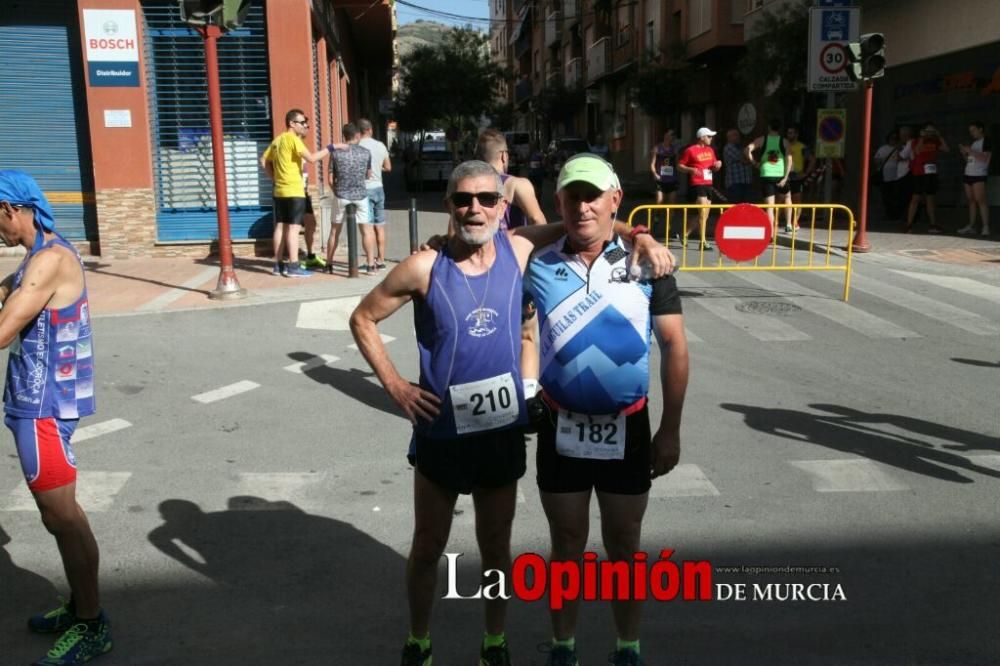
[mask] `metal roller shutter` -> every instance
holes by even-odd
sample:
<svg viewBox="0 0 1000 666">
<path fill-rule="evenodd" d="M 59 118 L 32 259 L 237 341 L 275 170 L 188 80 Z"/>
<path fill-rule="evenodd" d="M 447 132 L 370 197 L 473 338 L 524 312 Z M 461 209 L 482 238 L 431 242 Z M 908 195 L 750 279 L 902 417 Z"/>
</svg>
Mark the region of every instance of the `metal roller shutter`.
<svg viewBox="0 0 1000 666">
<path fill-rule="evenodd" d="M 97 240 L 93 177 L 78 17 L 75 3 L 58 0 L 4 0 L 0 33 L 0 168 L 22 170 L 34 177 L 52 204 L 58 231 L 71 240 Z"/>
<path fill-rule="evenodd" d="M 157 188 L 157 238 L 159 242 L 200 241 L 218 238 L 203 38 L 180 21 L 177 0 L 142 0 L 146 43 L 146 58 L 154 152 L 154 171 Z M 270 237 L 273 223 L 271 212 L 271 184 L 259 166 L 259 156 L 271 141 L 270 93 L 265 18 L 262 0 L 254 0 L 241 28 L 228 33 L 218 40 L 219 63 L 231 236 L 234 240 Z"/>
<path fill-rule="evenodd" d="M 312 71 L 314 91 L 314 117 L 311 128 L 315 143 L 315 150 L 318 151 L 323 148 L 321 133 L 321 121 L 322 117 L 321 108 L 321 98 L 317 42 L 313 39 L 311 52 L 312 56 Z M 325 174 L 323 161 L 322 160 L 314 165 L 317 171 L 318 193 L 322 196 L 324 192 L 324 174 Z"/>
</svg>

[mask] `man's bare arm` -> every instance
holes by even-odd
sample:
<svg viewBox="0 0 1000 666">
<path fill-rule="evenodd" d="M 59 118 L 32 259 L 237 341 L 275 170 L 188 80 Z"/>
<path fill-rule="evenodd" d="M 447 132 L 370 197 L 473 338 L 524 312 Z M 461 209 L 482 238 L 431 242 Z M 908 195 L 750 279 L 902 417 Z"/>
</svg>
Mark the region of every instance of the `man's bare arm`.
<svg viewBox="0 0 1000 666">
<path fill-rule="evenodd" d="M 35 255 L 29 262 L 20 286 L 5 299 L 4 306 L 0 313 L 0 349 L 9 346 L 23 328 L 30 322 L 48 305 L 59 285 L 62 257 L 58 253 L 51 251 L 44 251 Z"/>
<path fill-rule="evenodd" d="M 528 220 L 530 225 L 542 225 L 546 224 L 546 219 L 541 209 L 538 201 L 535 195 L 534 188 L 530 181 L 524 178 L 517 178 L 514 180 L 513 197 L 513 203 L 519 207 L 524 213 Z"/>
<path fill-rule="evenodd" d="M 663 400 L 661 421 L 658 429 L 653 438 L 653 456 L 651 474 L 654 477 L 666 474 L 678 464 L 680 452 L 680 433 L 681 417 L 689 374 L 689 360 L 687 343 L 682 314 L 677 314 L 654 316 L 653 325 L 659 344 L 661 358 L 660 377 Z"/>
</svg>

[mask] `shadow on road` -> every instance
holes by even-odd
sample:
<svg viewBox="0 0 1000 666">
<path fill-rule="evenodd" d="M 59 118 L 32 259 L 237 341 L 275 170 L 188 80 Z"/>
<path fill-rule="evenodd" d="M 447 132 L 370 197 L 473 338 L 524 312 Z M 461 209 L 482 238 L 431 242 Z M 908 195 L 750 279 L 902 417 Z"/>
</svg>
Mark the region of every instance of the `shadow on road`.
<svg viewBox="0 0 1000 666">
<path fill-rule="evenodd" d="M 973 479 L 961 474 L 959 470 L 1000 479 L 1000 472 L 977 465 L 967 457 L 937 448 L 930 438 L 946 441 L 943 448 L 961 451 L 1000 450 L 1000 444 L 996 439 L 977 433 L 902 415 L 864 412 L 839 405 L 813 404 L 809 407 L 826 413 L 817 413 L 725 403 L 720 405 L 724 409 L 744 415 L 745 424 L 756 430 L 779 437 L 813 444 L 863 457 L 902 469 L 941 480 L 959 483 L 973 483 Z M 893 427 L 913 433 L 904 435 L 878 429 L 878 425 Z"/>
<path fill-rule="evenodd" d="M 379 384 L 370 382 L 368 378 L 373 377 L 375 373 L 355 368 L 343 369 L 326 365 L 311 367 L 307 365 L 303 370 L 303 374 L 320 384 L 327 385 L 343 394 L 345 397 L 356 400 L 370 407 L 401 418 L 405 418 L 402 411 Z M 291 352 L 287 356 L 296 361 L 308 364 L 318 358 L 315 354 L 307 352 Z"/>
<path fill-rule="evenodd" d="M 971 359 L 952 357 L 951 360 L 958 363 L 970 365 L 978 367 L 996 368 L 1000 368 L 1000 362 L 987 361 L 975 359 Z"/>
<path fill-rule="evenodd" d="M 0 588 L 0 618 L 22 618 L 15 626 L 27 633 L 26 622 L 30 615 L 51 610 L 58 605 L 58 592 L 54 585 L 45 578 L 34 572 L 20 567 L 14 563 L 4 546 L 11 543 L 11 538 L 0 525 Z M 37 641 L 37 658 L 43 655 L 51 646 L 51 642 L 47 637 Z M 59 557 L 54 539 L 51 543 L 51 551 L 45 557 Z M 6 644 L 7 640 L 0 635 L 0 645 Z M 11 631 L 11 627 L 4 626 L 3 633 Z"/>
</svg>

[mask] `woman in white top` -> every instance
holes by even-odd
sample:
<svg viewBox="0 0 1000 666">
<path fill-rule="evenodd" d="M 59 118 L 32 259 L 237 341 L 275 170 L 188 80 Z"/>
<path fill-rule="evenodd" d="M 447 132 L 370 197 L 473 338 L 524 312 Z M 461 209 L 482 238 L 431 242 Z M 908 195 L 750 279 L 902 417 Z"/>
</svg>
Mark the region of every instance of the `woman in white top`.
<svg viewBox="0 0 1000 666">
<path fill-rule="evenodd" d="M 966 161 L 964 176 L 964 185 L 969 213 L 969 222 L 967 226 L 959 230 L 959 234 L 967 235 L 975 233 L 976 212 L 978 208 L 982 224 L 981 231 L 982 236 L 989 236 L 989 206 L 986 193 L 986 185 L 992 148 L 990 140 L 985 137 L 985 128 L 982 122 L 977 121 L 970 124 L 969 132 L 973 140 L 971 145 L 960 144 L 960 150 Z"/>
<path fill-rule="evenodd" d="M 900 220 L 902 216 L 902 207 L 897 205 L 899 198 L 897 192 L 899 176 L 898 169 L 900 147 L 898 131 L 893 130 L 886 135 L 886 142 L 876 152 L 873 158 L 874 168 L 881 176 L 881 191 L 883 202 L 885 220 Z"/>
</svg>

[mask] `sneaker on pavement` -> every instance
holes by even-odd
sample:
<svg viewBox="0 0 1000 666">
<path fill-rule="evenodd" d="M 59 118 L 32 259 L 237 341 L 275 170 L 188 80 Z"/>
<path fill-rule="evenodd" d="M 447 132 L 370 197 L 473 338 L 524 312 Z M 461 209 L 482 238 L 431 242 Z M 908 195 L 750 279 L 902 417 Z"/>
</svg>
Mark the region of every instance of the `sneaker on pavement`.
<svg viewBox="0 0 1000 666">
<path fill-rule="evenodd" d="M 706 241 L 703 241 L 700 246 L 702 251 L 711 251 L 713 248 L 710 242 Z"/>
<path fill-rule="evenodd" d="M 63 632 L 77 622 L 75 615 L 71 610 L 69 601 L 62 600 L 63 602 L 61 606 L 46 613 L 33 616 L 28 619 L 28 626 L 31 631 L 37 633 L 52 633 Z"/>
<path fill-rule="evenodd" d="M 34 666 L 73 666 L 86 663 L 112 650 L 112 641 L 110 631 L 110 624 L 103 611 L 99 618 L 99 624 L 96 630 L 90 630 L 87 623 L 80 621 L 73 625 L 61 635 L 51 650 L 41 659 L 35 662 Z"/>
<path fill-rule="evenodd" d="M 290 264 L 286 266 L 285 277 L 292 278 L 302 278 L 311 277 L 312 273 L 302 268 L 297 264 Z"/>
<path fill-rule="evenodd" d="M 545 662 L 545 666 L 579 666 L 579 662 L 576 654 L 575 649 L 563 646 L 551 646 L 548 656 Z"/>
<path fill-rule="evenodd" d="M 793 231 L 793 227 L 791 225 L 787 225 L 783 228 L 786 233 L 790 233 Z"/>
<path fill-rule="evenodd" d="M 970 224 L 956 231 L 956 233 L 960 235 L 969 235 L 973 234 L 975 230 L 972 224 Z"/>
<path fill-rule="evenodd" d="M 640 654 L 630 649 L 622 649 L 612 653 L 607 660 L 614 666 L 645 666 L 645 662 L 641 659 Z"/>
<path fill-rule="evenodd" d="M 506 642 L 501 645 L 488 648 L 481 648 L 481 654 L 479 662 L 479 666 L 511 666 L 511 660 Z"/>
<path fill-rule="evenodd" d="M 285 262 L 275 262 L 273 266 L 272 273 L 274 275 L 284 275 L 285 271 Z"/>
<path fill-rule="evenodd" d="M 401 662 L 401 666 L 432 666 L 431 647 L 423 651 L 417 643 L 408 642 L 403 648 Z"/>
<path fill-rule="evenodd" d="M 314 268 L 322 270 L 326 267 L 326 261 L 320 257 L 313 255 L 302 262 L 302 267 L 308 269 Z"/>
</svg>

